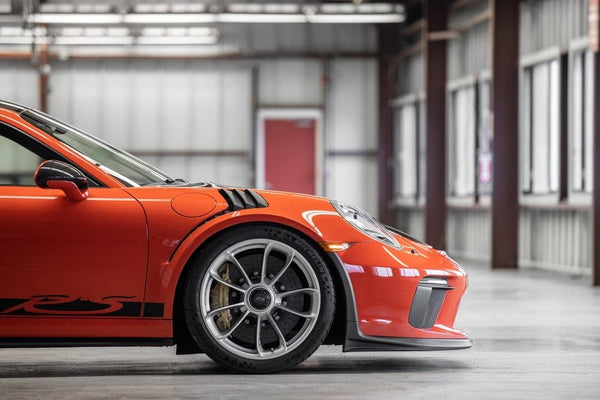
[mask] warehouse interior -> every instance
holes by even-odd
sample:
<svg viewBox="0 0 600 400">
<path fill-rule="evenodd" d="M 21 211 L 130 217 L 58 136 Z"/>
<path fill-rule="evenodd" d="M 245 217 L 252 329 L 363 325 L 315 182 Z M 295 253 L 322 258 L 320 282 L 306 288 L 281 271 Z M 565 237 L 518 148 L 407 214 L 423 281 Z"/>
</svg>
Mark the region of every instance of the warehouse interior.
<svg viewBox="0 0 600 400">
<path fill-rule="evenodd" d="M 175 358 L 170 349 L 0 349 L 0 392 L 11 398 L 64 398 L 68 392 L 79 398 L 190 398 L 194 397 L 331 398 L 420 398 L 431 395 L 467 398 L 567 397 L 593 398 L 600 386 L 600 295 L 600 173 L 600 119 L 599 6 L 597 0 L 340 0 L 328 1 L 186 0 L 0 0 L 0 99 L 19 103 L 45 112 L 124 149 L 179 178 L 194 182 L 207 181 L 234 187 L 251 187 L 307 193 L 347 201 L 459 260 L 470 274 L 470 283 L 456 325 L 473 336 L 474 348 L 461 352 L 383 353 L 345 354 L 330 345 L 289 373 L 272 376 L 236 376 L 218 368 L 202 355 Z M 0 179 L 17 179 L 25 160 L 0 147 Z"/>
</svg>

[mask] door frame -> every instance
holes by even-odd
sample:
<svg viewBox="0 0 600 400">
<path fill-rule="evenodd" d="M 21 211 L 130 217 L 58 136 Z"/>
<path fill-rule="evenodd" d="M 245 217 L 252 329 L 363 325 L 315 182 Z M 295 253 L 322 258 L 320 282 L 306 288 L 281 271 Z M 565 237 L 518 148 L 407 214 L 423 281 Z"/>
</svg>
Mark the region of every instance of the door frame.
<svg viewBox="0 0 600 400">
<path fill-rule="evenodd" d="M 315 107 L 289 107 L 279 108 L 265 107 L 257 110 L 256 127 L 256 147 L 255 168 L 256 172 L 255 179 L 255 186 L 259 189 L 265 189 L 265 155 L 265 120 L 270 119 L 281 119 L 285 120 L 306 119 L 315 120 L 315 194 L 318 196 L 323 196 L 323 109 Z"/>
</svg>

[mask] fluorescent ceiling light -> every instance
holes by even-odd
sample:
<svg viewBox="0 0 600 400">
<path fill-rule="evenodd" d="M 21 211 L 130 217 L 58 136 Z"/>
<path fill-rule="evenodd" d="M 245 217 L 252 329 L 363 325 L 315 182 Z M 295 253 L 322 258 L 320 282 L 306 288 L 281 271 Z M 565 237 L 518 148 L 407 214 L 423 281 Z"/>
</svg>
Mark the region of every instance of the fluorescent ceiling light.
<svg viewBox="0 0 600 400">
<path fill-rule="evenodd" d="M 215 36 L 181 36 L 179 37 L 173 36 L 151 37 L 141 36 L 137 37 L 135 43 L 139 45 L 205 45 L 216 44 L 219 39 Z"/>
<path fill-rule="evenodd" d="M 273 14 L 229 13 L 218 14 L 218 21 L 225 23 L 306 23 L 308 18 L 303 14 Z"/>
<path fill-rule="evenodd" d="M 41 24 L 74 24 L 78 25 L 89 24 L 118 24 L 123 22 L 123 16 L 119 14 L 97 14 L 93 13 L 89 14 L 79 14 L 57 13 L 40 13 L 31 15 L 27 18 L 27 22 Z"/>
<path fill-rule="evenodd" d="M 398 14 L 316 14 L 307 16 L 308 21 L 312 23 L 346 23 L 350 24 L 367 23 L 377 24 L 378 23 L 399 23 L 405 21 L 405 16 Z"/>
<path fill-rule="evenodd" d="M 170 14 L 158 14 L 147 13 L 143 14 L 127 14 L 123 16 L 123 22 L 130 24 L 187 24 L 210 23 L 217 22 L 217 18 L 215 14 L 205 13 L 198 13 L 190 14 L 192 13 Z"/>
<path fill-rule="evenodd" d="M 218 39 L 216 36 L 205 36 L 195 37 L 191 36 L 173 37 L 169 36 L 159 37 L 148 37 L 144 36 L 136 37 L 85 37 L 56 37 L 53 42 L 56 45 L 79 45 L 83 46 L 90 45 L 115 45 L 117 46 L 130 45 L 207 45 L 216 44 Z"/>
<path fill-rule="evenodd" d="M 43 37 L 42 38 L 38 37 L 35 38 L 31 36 L 23 36 L 21 37 L 0 37 L 0 44 L 15 45 L 30 45 L 35 42 L 37 44 L 47 44 L 49 43 L 47 38 Z"/>
<path fill-rule="evenodd" d="M 169 28 L 163 27 L 149 27 L 145 28 L 142 28 L 141 31 L 142 36 L 218 36 L 218 30 L 214 28 L 200 27 L 192 27 L 188 28 L 184 27 L 173 27 Z"/>
<path fill-rule="evenodd" d="M 130 45 L 134 43 L 133 37 L 89 37 L 81 36 L 79 37 L 56 37 L 53 42 L 53 44 L 58 45 Z"/>
</svg>

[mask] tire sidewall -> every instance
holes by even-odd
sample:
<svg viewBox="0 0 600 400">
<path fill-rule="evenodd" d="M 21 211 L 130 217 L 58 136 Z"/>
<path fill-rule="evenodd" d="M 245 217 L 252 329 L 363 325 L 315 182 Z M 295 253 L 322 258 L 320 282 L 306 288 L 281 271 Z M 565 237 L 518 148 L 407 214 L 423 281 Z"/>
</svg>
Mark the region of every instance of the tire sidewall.
<svg viewBox="0 0 600 400">
<path fill-rule="evenodd" d="M 263 373 L 274 372 L 293 367 L 313 354 L 324 340 L 332 324 L 335 307 L 335 298 L 334 287 L 331 276 L 325 262 L 314 246 L 301 236 L 283 227 L 267 225 L 251 225 L 231 229 L 222 233 L 204 247 L 194 258 L 190 266 L 190 271 L 186 279 L 184 294 L 184 307 L 186 322 L 191 335 L 204 352 L 214 360 L 240 372 L 251 373 Z M 202 282 L 212 262 L 224 251 L 231 246 L 247 239 L 265 239 L 278 241 L 291 247 L 306 259 L 315 273 L 319 286 L 321 297 L 321 302 L 316 324 L 312 328 L 310 333 L 298 347 L 287 353 L 278 357 L 266 360 L 260 360 L 248 359 L 232 353 L 222 347 L 219 343 L 209 332 L 201 312 L 201 288 Z"/>
</svg>

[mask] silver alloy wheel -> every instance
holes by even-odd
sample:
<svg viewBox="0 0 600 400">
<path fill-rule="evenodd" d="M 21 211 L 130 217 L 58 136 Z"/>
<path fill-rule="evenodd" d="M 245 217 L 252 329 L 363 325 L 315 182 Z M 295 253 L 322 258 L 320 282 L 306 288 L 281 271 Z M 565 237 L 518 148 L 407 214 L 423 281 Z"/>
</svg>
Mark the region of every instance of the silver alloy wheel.
<svg viewBox="0 0 600 400">
<path fill-rule="evenodd" d="M 245 240 L 229 247 L 219 254 L 210 265 L 203 278 L 200 290 L 200 306 L 201 314 L 210 334 L 225 350 L 242 357 L 254 360 L 263 360 L 275 358 L 292 351 L 300 345 L 311 333 L 317 321 L 321 304 L 320 288 L 316 274 L 304 256 L 289 246 L 279 241 L 264 238 Z M 288 288 L 280 282 L 286 278 L 301 287 Z M 248 332 L 249 328 L 253 329 L 253 341 L 246 335 L 245 339 L 240 339 L 242 331 Z M 278 321 L 286 319 L 296 323 L 282 327 Z M 298 300 L 293 302 L 295 306 L 288 305 L 288 301 L 294 298 Z M 262 258 L 258 266 L 256 259 L 261 252 Z M 234 281 L 230 278 L 230 274 L 239 277 Z M 215 290 L 221 290 L 221 296 L 216 295 Z M 298 301 L 300 295 L 302 300 Z"/>
</svg>

